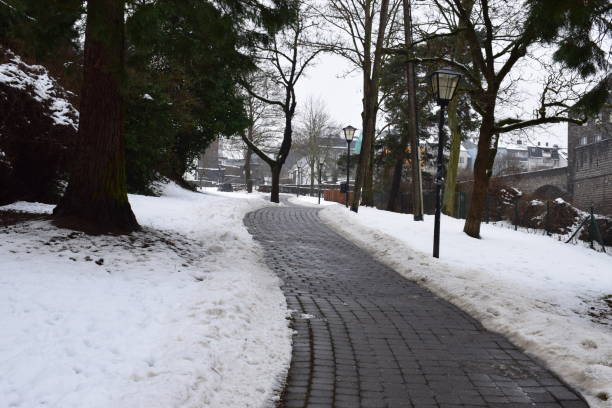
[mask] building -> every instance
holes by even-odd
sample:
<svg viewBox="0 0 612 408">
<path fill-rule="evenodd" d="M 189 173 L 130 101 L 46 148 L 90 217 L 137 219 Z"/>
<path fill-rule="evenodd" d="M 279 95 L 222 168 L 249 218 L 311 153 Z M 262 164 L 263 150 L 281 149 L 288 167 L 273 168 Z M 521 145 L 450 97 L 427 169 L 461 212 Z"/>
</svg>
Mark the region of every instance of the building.
<svg viewBox="0 0 612 408">
<path fill-rule="evenodd" d="M 438 147 L 437 138 L 432 137 L 426 141 L 420 143 L 421 149 L 421 159 L 423 162 L 422 171 L 435 175 L 437 171 L 437 154 Z M 472 168 L 473 160 L 469 151 L 463 143 L 460 146 L 460 150 L 458 164 L 458 171 L 465 170 Z M 444 153 L 445 159 L 448 164 L 450 153 L 448 149 L 444 149 Z"/>
<path fill-rule="evenodd" d="M 563 167 L 567 166 L 567 160 L 565 154 L 556 144 L 549 146 L 549 142 L 543 143 L 539 142 L 529 145 L 519 138 L 507 140 L 500 140 L 496 157 L 493 169 L 493 175 L 496 176 L 544 170 Z"/>
<path fill-rule="evenodd" d="M 568 188 L 575 206 L 584 210 L 594 207 L 596 213 L 612 215 L 612 97 L 605 106 L 597 115 L 582 126 L 571 123 L 568 124 Z"/>
<path fill-rule="evenodd" d="M 223 184 L 229 183 L 239 188 L 245 185 L 244 161 L 244 151 L 237 151 L 224 145 L 223 140 L 216 140 L 198 157 L 193 173 L 185 175 L 186 180 L 199 186 L 206 187 L 216 187 Z M 251 160 L 251 178 L 254 186 L 265 184 L 267 179 L 269 180 L 269 166 L 264 162 L 254 153 L 252 153 Z"/>
<path fill-rule="evenodd" d="M 322 140 L 322 144 L 319 148 L 325 163 L 322 173 L 322 182 L 327 184 L 340 182 L 344 182 L 346 178 L 346 167 L 341 168 L 338 164 L 340 158 L 346 157 L 348 148 L 347 143 L 342 133 L 332 134 Z M 311 178 L 311 170 L 305 153 L 293 147 L 286 161 L 284 169 L 287 178 L 291 180 L 293 184 L 309 185 Z M 354 140 L 351 144 L 351 157 L 359 154 L 360 149 L 361 131 L 356 131 Z M 315 184 L 318 183 L 318 166 L 315 166 Z M 354 174 L 351 174 L 352 181 Z M 300 179 L 298 183 L 298 173 Z M 354 159 L 356 164 L 356 156 Z M 353 168 L 353 162 L 351 162 Z"/>
</svg>

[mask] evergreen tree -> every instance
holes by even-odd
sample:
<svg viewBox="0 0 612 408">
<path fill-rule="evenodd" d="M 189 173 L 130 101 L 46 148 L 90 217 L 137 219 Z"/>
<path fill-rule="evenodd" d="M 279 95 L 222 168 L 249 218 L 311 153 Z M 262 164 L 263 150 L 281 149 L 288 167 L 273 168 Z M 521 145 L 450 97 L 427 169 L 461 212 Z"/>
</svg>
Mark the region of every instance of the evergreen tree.
<svg viewBox="0 0 612 408">
<path fill-rule="evenodd" d="M 54 211 L 54 217 L 57 224 L 95 232 L 128 232 L 136 230 L 139 226 L 128 202 L 126 185 L 123 130 L 124 35 L 124 0 L 98 0 L 88 2 L 85 43 L 84 68 L 77 147 L 67 190 Z"/>
</svg>

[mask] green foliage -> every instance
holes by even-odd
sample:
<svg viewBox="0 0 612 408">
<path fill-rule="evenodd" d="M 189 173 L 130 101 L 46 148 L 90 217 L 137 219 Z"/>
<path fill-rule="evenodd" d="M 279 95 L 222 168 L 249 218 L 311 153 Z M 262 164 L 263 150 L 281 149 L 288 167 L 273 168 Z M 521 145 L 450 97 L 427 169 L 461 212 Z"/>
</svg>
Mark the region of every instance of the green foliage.
<svg viewBox="0 0 612 408">
<path fill-rule="evenodd" d="M 74 46 L 78 35 L 75 24 L 83 12 L 82 0 L 3 0 L 0 4 L 0 42 L 12 49 L 20 55 L 29 57 L 39 61 L 46 61 L 53 58 L 58 49 Z"/>
<path fill-rule="evenodd" d="M 150 182 L 167 177 L 179 180 L 197 156 L 216 138 L 241 132 L 248 124 L 241 97 L 236 88 L 237 78 L 255 67 L 251 58 L 246 56 L 251 48 L 268 40 L 272 34 L 295 17 L 296 5 L 293 0 L 252 1 L 232 0 L 209 1 L 201 0 L 126 0 L 126 77 L 124 93 L 127 179 L 130 191 L 150 194 Z M 64 78 L 66 69 L 80 73 L 79 20 L 84 13 L 84 0 L 1 0 L 0 5 L 0 42 L 26 58 L 53 68 L 52 73 L 72 82 L 69 88 L 77 93 L 80 88 L 80 74 Z"/>
<path fill-rule="evenodd" d="M 584 95 L 572 108 L 572 114 L 578 116 L 583 116 L 587 117 L 596 115 L 600 111 L 602 106 L 610 100 L 610 88 L 612 81 L 612 76 L 608 76 L 608 78 L 600 83 Z"/>
<path fill-rule="evenodd" d="M 386 120 L 400 133 L 407 132 L 407 90 L 404 57 L 398 56 L 390 59 L 383 69 L 381 80 L 381 91 L 388 96 L 385 102 Z M 431 134 L 432 128 L 437 136 L 437 122 L 436 105 L 431 93 L 429 80 L 426 75 L 436 68 L 423 64 L 416 64 L 417 84 L 416 96 L 417 106 L 418 135 L 421 140 L 427 139 Z M 479 126 L 479 121 L 476 115 L 471 111 L 468 98 L 460 96 L 458 111 L 461 128 L 465 137 L 469 131 L 475 131 Z M 432 52 L 422 47 L 417 47 L 416 56 L 426 55 Z M 388 139 L 389 147 L 383 143 L 380 147 L 387 147 L 391 149 L 393 137 Z M 398 140 L 396 147 L 400 145 Z"/>
<path fill-rule="evenodd" d="M 612 6 L 608 0 L 528 0 L 529 14 L 526 24 L 525 34 L 526 38 L 539 40 L 551 44 L 556 44 L 557 48 L 554 54 L 555 60 L 580 73 L 582 77 L 587 77 L 596 73 L 598 69 L 605 69 L 607 62 L 606 51 L 601 49 L 601 43 L 596 38 L 609 36 L 612 26 Z"/>
<path fill-rule="evenodd" d="M 223 14 L 211 3 L 198 0 L 163 0 L 137 7 L 128 20 L 128 78 L 126 132 L 128 177 L 129 186 L 132 191 L 147 192 L 150 182 L 160 177 L 180 178 L 197 156 L 216 138 L 241 132 L 248 124 L 241 97 L 236 87 L 238 77 L 254 67 L 251 60 L 238 51 L 245 38 L 235 17 L 237 13 Z"/>
</svg>

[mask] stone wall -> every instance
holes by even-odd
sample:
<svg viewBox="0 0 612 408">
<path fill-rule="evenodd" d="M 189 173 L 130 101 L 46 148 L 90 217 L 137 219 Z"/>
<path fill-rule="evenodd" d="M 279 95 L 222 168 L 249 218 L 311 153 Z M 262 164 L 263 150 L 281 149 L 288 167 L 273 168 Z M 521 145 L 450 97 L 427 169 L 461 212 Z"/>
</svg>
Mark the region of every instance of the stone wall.
<svg viewBox="0 0 612 408">
<path fill-rule="evenodd" d="M 521 173 L 497 177 L 492 178 L 491 182 L 498 183 L 519 189 L 525 194 L 531 194 L 540 187 L 550 185 L 558 188 L 564 192 L 568 191 L 568 167 L 560 167 L 562 168 L 557 168 Z"/>
<path fill-rule="evenodd" d="M 612 215 L 612 107 L 608 105 L 602 109 L 600 113 L 581 126 L 570 123 L 568 127 L 568 180 L 568 190 L 572 198 L 573 204 L 580 209 L 587 210 L 592 206 L 596 212 L 601 214 Z"/>
</svg>

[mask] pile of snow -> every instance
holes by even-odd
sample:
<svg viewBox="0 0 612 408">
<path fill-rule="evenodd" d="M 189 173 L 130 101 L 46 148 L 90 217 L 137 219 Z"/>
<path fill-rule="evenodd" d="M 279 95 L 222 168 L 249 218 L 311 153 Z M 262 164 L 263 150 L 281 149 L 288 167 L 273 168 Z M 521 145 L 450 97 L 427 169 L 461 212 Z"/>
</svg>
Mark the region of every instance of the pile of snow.
<svg viewBox="0 0 612 408">
<path fill-rule="evenodd" d="M 442 216 L 440 261 L 432 257 L 433 216 L 426 216 L 424 222 L 414 222 L 411 215 L 394 213 L 362 207 L 357 215 L 337 204 L 323 209 L 320 213 L 323 220 L 408 278 L 427 287 L 440 296 L 449 300 L 481 321 L 485 327 L 503 334 L 529 353 L 538 357 L 566 381 L 578 388 L 593 407 L 612 407 L 612 315 L 608 313 L 594 313 L 599 310 L 610 311 L 605 297 L 612 294 L 612 256 L 579 246 L 565 244 L 545 236 L 524 233 L 484 224 L 481 229 L 483 239 L 477 240 L 469 237 L 462 232 L 463 220 Z"/>
<path fill-rule="evenodd" d="M 54 227 L 46 220 L 29 221 L 0 229 L 0 407 L 28 407 L 42 406 L 69 408 L 144 407 L 270 407 L 289 365 L 291 352 L 291 333 L 288 327 L 286 303 L 277 278 L 263 263 L 261 249 L 246 231 L 242 221 L 246 213 L 267 204 L 259 197 L 244 199 L 192 193 L 170 184 L 160 197 L 130 196 L 130 203 L 144 231 L 126 236 L 90 236 Z M 40 204 L 17 203 L 0 208 L 48 214 L 53 207 Z"/>
<path fill-rule="evenodd" d="M 77 130 L 79 113 L 67 99 L 66 93 L 49 74 L 45 67 L 38 65 L 30 65 L 23 62 L 19 56 L 14 55 L 11 51 L 0 48 L 0 53 L 4 53 L 8 57 L 8 61 L 0 64 L 0 83 L 15 88 L 29 92 L 35 100 L 47 106 L 49 111 L 45 111 L 57 125 L 71 126 Z"/>
</svg>

